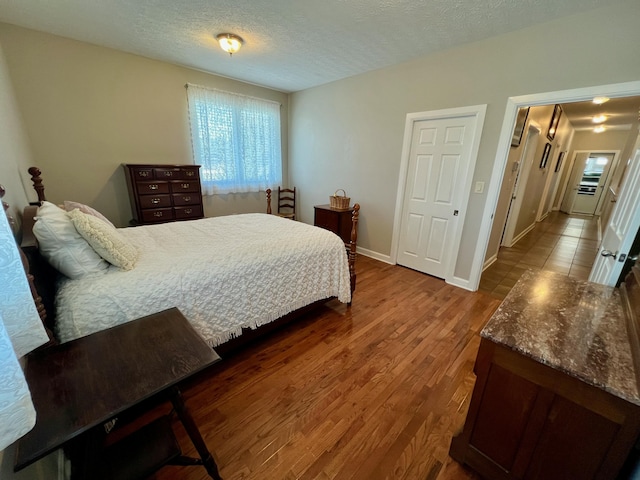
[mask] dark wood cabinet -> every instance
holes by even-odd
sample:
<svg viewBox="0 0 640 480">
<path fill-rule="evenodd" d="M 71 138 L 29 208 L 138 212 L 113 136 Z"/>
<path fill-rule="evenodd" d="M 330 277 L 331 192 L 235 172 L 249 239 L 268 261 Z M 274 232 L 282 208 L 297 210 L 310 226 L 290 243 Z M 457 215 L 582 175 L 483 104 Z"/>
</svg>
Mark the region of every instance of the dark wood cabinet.
<svg viewBox="0 0 640 480">
<path fill-rule="evenodd" d="M 612 479 L 618 474 L 640 431 L 640 407 L 598 388 L 588 385 L 562 372 L 532 360 L 516 352 L 482 339 L 475 367 L 477 379 L 464 429 L 452 442 L 450 453 L 453 458 L 470 466 L 484 477 L 495 479 L 537 479 L 541 480 L 566 479 Z"/>
<path fill-rule="evenodd" d="M 132 209 L 134 217 L 132 223 L 137 224 L 149 224 L 203 218 L 202 196 L 199 173 L 200 165 L 153 165 L 125 164 L 124 166 Z"/>
<path fill-rule="evenodd" d="M 318 205 L 314 207 L 315 211 L 314 218 L 314 225 L 326 229 L 335 233 L 342 238 L 342 239 L 347 245 L 350 241 L 353 222 L 352 218 L 353 212 L 353 208 L 345 209 L 335 209 L 330 207 L 330 205 Z"/>
<path fill-rule="evenodd" d="M 471 467 L 486 479 L 553 480 L 603 480 L 617 478 L 640 436 L 640 404 L 634 363 L 624 322 L 638 322 L 625 317 L 619 296 L 609 287 L 591 284 L 548 272 L 527 272 L 483 330 L 474 370 L 477 377 L 463 430 L 451 440 L 450 456 Z"/>
</svg>

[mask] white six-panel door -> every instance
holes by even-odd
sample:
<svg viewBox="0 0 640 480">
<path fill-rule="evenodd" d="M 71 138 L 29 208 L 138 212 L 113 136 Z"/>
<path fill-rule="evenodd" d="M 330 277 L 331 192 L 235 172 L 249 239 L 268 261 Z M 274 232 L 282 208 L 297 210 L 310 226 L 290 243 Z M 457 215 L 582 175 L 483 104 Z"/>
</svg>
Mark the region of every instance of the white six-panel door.
<svg viewBox="0 0 640 480">
<path fill-rule="evenodd" d="M 451 276 L 452 262 L 457 253 L 456 237 L 462 227 L 460 214 L 469 196 L 468 180 L 473 172 L 472 154 L 478 120 L 476 116 L 463 116 L 417 121 L 413 123 L 399 238 L 397 263 L 440 278 Z"/>
<path fill-rule="evenodd" d="M 628 166 L 620 193 L 603 236 L 602 243 L 592 269 L 589 280 L 596 283 L 614 286 L 622 271 L 627 254 L 628 255 L 636 235 L 640 228 L 640 140 L 638 140 L 633 158 Z"/>
</svg>

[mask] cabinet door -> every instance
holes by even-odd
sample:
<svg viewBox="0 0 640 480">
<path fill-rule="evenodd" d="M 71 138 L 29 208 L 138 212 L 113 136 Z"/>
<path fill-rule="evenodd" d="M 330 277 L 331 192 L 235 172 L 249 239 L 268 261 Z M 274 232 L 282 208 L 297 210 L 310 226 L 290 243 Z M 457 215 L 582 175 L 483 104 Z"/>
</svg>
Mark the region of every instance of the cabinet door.
<svg viewBox="0 0 640 480">
<path fill-rule="evenodd" d="M 492 363 L 490 368 L 475 424 L 470 439 L 470 445 L 487 457 L 506 471 L 511 471 L 535 403 L 539 388 L 538 386 Z"/>
<path fill-rule="evenodd" d="M 315 214 L 314 225 L 331 231 L 337 234 L 339 226 L 339 218 L 336 212 L 319 208 L 315 208 Z"/>
<path fill-rule="evenodd" d="M 551 480 L 604 478 L 598 475 L 602 464 L 609 454 L 610 448 L 619 429 L 619 425 L 575 403 L 556 395 L 546 420 L 528 469 L 525 480 Z"/>
</svg>

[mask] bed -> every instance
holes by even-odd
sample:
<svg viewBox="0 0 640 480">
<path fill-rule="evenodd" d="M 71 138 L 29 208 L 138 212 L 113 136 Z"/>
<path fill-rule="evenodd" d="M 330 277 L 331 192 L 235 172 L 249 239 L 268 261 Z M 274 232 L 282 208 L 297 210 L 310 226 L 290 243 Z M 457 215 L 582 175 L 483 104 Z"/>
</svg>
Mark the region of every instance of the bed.
<svg viewBox="0 0 640 480">
<path fill-rule="evenodd" d="M 43 212 L 54 207 L 46 201 L 40 170 L 32 166 L 29 170 L 39 199 L 38 204 L 26 208 L 23 219 L 23 247 L 35 276 L 35 284 L 47 312 L 47 323 L 59 341 L 64 342 L 172 307 L 178 307 L 210 346 L 218 347 L 230 344 L 248 332 L 259 333 L 283 319 L 289 320 L 305 309 L 332 298 L 350 305 L 355 285 L 355 254 L 359 205 L 355 207 L 351 242 L 347 246 L 335 233 L 305 224 L 262 213 L 236 215 L 117 229 L 117 237 L 136 252 L 133 266 L 112 261 L 100 270 L 74 278 L 59 274 L 42 260 L 34 233 L 40 221 L 44 226 Z M 76 209 L 68 212 L 79 232 L 85 233 L 76 219 L 86 220 L 90 217 Z M 85 237 L 96 252 L 101 252 L 90 237 Z M 102 236 L 102 223 L 98 234 Z"/>
</svg>

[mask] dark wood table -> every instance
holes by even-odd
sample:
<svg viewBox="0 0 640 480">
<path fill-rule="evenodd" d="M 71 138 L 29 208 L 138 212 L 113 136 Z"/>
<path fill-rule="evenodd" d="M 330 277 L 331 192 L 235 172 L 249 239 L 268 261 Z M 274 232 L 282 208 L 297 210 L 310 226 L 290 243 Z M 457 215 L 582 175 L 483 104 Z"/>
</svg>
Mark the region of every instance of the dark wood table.
<svg viewBox="0 0 640 480">
<path fill-rule="evenodd" d="M 177 456 L 180 452 L 173 452 L 172 457 L 182 464 L 203 464 L 212 478 L 220 478 L 215 462 L 186 407 L 177 384 L 220 360 L 216 352 L 204 342 L 177 308 L 173 308 L 159 313 L 138 319 L 70 342 L 36 351 L 26 356 L 25 374 L 37 414 L 36 426 L 17 443 L 15 469 L 20 470 L 60 447 L 72 444 L 91 445 L 96 432 L 105 432 L 103 425 L 150 399 L 159 399 L 171 402 L 198 452 L 200 460 Z M 73 466 L 74 476 L 85 476 L 76 472 L 87 472 L 92 466 Z M 146 435 L 156 439 L 161 438 L 157 423 Z M 90 463 L 99 464 L 100 452 L 92 452 Z M 155 461 L 158 467 L 166 463 L 159 452 Z M 140 439 L 134 437 L 129 446 L 139 443 Z M 133 473 L 129 472 L 122 475 L 129 479 Z M 169 438 L 175 440 L 172 433 Z"/>
</svg>

